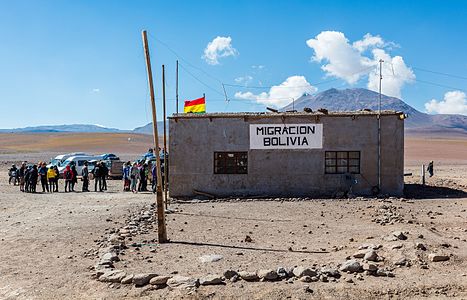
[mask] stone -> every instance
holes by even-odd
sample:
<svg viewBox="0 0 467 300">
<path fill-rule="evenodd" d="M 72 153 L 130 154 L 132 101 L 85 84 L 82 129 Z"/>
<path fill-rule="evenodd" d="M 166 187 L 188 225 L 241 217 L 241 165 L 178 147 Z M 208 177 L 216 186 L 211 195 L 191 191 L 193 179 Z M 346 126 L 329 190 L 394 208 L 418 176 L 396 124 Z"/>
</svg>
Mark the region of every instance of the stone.
<svg viewBox="0 0 467 300">
<path fill-rule="evenodd" d="M 336 269 L 326 267 L 322 267 L 320 272 L 323 274 L 327 275 L 329 277 L 340 278 L 341 275 L 340 274 L 338 270 Z"/>
<path fill-rule="evenodd" d="M 407 236 L 401 231 L 395 231 L 391 234 L 395 237 L 400 240 L 406 240 L 407 238 Z"/>
<path fill-rule="evenodd" d="M 167 280 L 166 284 L 171 288 L 187 289 L 191 289 L 199 287 L 199 283 L 198 279 L 194 279 L 194 278 L 177 275 Z"/>
<path fill-rule="evenodd" d="M 364 249 L 362 249 L 356 252 L 352 255 L 355 258 L 363 258 L 368 251 L 366 248 Z"/>
<path fill-rule="evenodd" d="M 122 279 L 126 276 L 126 273 L 124 271 L 120 270 L 114 270 L 106 272 L 99 277 L 99 281 L 104 282 L 109 282 L 120 283 Z"/>
<path fill-rule="evenodd" d="M 235 276 L 238 276 L 238 273 L 236 271 L 232 270 L 229 269 L 229 270 L 224 271 L 223 275 L 226 279 L 230 279 Z"/>
<path fill-rule="evenodd" d="M 407 265 L 408 262 L 406 258 L 401 258 L 395 262 L 394 265 L 400 266 L 404 266 Z"/>
<path fill-rule="evenodd" d="M 101 256 L 101 261 L 109 261 L 113 262 L 115 261 L 119 261 L 118 255 L 114 252 L 109 252 L 105 253 L 105 254 Z"/>
<path fill-rule="evenodd" d="M 159 275 L 156 274 L 154 273 L 143 273 L 139 274 L 135 274 L 132 280 L 133 284 L 135 284 L 135 286 L 143 286 L 148 284 L 152 278 L 153 278 Z"/>
<path fill-rule="evenodd" d="M 451 258 L 447 255 L 438 254 L 434 253 L 432 253 L 428 255 L 429 260 L 433 262 L 447 261 Z"/>
<path fill-rule="evenodd" d="M 396 249 L 400 249 L 404 246 L 401 244 L 395 244 L 391 246 L 392 251 L 393 250 Z"/>
<path fill-rule="evenodd" d="M 120 283 L 123 284 L 131 284 L 132 282 L 133 276 L 134 278 L 133 274 L 129 274 L 131 275 L 126 275 L 121 281 Z"/>
<path fill-rule="evenodd" d="M 346 278 L 345 281 L 345 282 L 349 283 L 353 283 L 354 282 L 352 278 L 348 277 L 350 278 Z"/>
<path fill-rule="evenodd" d="M 377 261 L 378 259 L 378 255 L 375 250 L 370 250 L 364 255 L 363 259 L 367 261 Z"/>
<path fill-rule="evenodd" d="M 378 270 L 378 266 L 376 264 L 370 263 L 366 263 L 364 264 L 363 265 L 363 270 L 366 271 L 370 272 L 371 273 L 376 272 Z"/>
<path fill-rule="evenodd" d="M 304 285 L 304 289 L 303 287 L 305 293 L 313 293 L 314 291 L 307 285 L 305 287 Z"/>
<path fill-rule="evenodd" d="M 218 255 L 214 254 L 212 255 L 204 255 L 200 257 L 199 256 L 199 260 L 203 263 L 208 263 L 215 262 L 219 261 L 223 259 L 223 257 L 222 255 Z"/>
<path fill-rule="evenodd" d="M 328 282 L 328 277 L 326 275 L 322 274 L 321 274 L 319 279 L 320 279 L 321 282 Z"/>
<path fill-rule="evenodd" d="M 358 261 L 354 260 L 348 260 L 344 262 L 339 269 L 340 271 L 352 273 L 359 272 L 362 270 L 362 266 L 361 265 Z"/>
<path fill-rule="evenodd" d="M 288 277 L 289 276 L 287 271 L 286 269 L 282 267 L 278 267 L 278 269 L 276 271 L 277 274 L 280 279 L 283 279 Z"/>
<path fill-rule="evenodd" d="M 277 279 L 278 278 L 278 274 L 273 270 L 268 269 L 258 270 L 257 274 L 259 278 L 264 280 L 265 281 L 273 281 Z"/>
<path fill-rule="evenodd" d="M 208 275 L 199 279 L 199 284 L 204 286 L 207 285 L 214 285 L 223 284 L 223 280 L 221 276 L 215 275 Z"/>
<path fill-rule="evenodd" d="M 428 250 L 427 249 L 426 246 L 422 243 L 421 242 L 417 242 L 415 246 L 417 250 L 418 249 L 424 251 Z"/>
<path fill-rule="evenodd" d="M 246 281 L 257 281 L 259 278 L 256 273 L 256 272 L 241 271 L 237 273 L 240 277 L 241 278 Z"/>
<path fill-rule="evenodd" d="M 306 283 L 312 282 L 312 280 L 310 276 L 303 276 L 298 279 L 298 280 L 302 282 L 308 282 Z"/>
<path fill-rule="evenodd" d="M 158 275 L 160 276 L 156 276 L 150 279 L 149 284 L 154 285 L 165 285 L 169 279 L 173 277 L 169 275 Z"/>
<path fill-rule="evenodd" d="M 293 269 L 293 275 L 299 278 L 303 276 L 310 276 L 310 277 L 318 275 L 316 274 L 318 273 L 314 270 L 307 268 L 301 267 L 303 266 L 298 266 Z"/>
<path fill-rule="evenodd" d="M 378 276 L 385 277 L 394 277 L 394 274 L 391 272 L 387 270 L 382 269 L 378 269 L 376 272 L 377 277 Z"/>
</svg>

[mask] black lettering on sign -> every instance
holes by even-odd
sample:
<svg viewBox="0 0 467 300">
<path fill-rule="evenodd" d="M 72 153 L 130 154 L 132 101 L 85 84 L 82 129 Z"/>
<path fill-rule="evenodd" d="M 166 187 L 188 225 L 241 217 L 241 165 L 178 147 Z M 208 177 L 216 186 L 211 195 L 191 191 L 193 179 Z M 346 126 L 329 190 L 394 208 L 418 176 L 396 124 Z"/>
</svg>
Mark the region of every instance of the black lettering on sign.
<svg viewBox="0 0 467 300">
<path fill-rule="evenodd" d="M 271 138 L 265 137 L 263 139 L 263 145 L 266 146 L 270 146 L 271 142 Z"/>
<path fill-rule="evenodd" d="M 274 133 L 274 127 L 267 127 L 267 134 L 269 135 L 273 135 Z"/>
<path fill-rule="evenodd" d="M 304 137 L 302 143 L 302 145 L 309 145 L 307 140 L 306 137 Z"/>
<path fill-rule="evenodd" d="M 259 135 L 264 135 L 265 132 L 264 127 L 257 127 L 256 130 L 256 134 Z"/>
<path fill-rule="evenodd" d="M 308 133 L 307 131 L 308 135 L 311 131 L 312 134 L 315 134 L 315 126 L 308 126 Z"/>
</svg>

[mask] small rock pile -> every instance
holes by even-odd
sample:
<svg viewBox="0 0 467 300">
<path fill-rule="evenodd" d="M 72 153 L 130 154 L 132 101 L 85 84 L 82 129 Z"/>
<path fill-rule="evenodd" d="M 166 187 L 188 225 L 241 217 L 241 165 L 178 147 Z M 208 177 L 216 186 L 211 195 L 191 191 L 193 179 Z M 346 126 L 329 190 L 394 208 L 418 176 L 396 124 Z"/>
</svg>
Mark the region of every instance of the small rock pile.
<svg viewBox="0 0 467 300">
<path fill-rule="evenodd" d="M 392 205 L 383 204 L 376 209 L 376 217 L 371 221 L 378 224 L 379 224 L 383 226 L 385 225 L 398 223 L 402 223 L 404 220 L 402 216 L 398 211 L 398 209 L 396 206 Z"/>
</svg>

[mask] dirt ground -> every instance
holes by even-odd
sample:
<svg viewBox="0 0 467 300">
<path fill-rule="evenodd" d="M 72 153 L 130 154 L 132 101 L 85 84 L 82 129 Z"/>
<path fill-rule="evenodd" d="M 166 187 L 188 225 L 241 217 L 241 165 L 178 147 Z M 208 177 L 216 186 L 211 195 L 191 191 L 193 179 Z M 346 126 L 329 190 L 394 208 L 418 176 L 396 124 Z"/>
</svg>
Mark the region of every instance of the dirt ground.
<svg viewBox="0 0 467 300">
<path fill-rule="evenodd" d="M 93 279 L 90 268 L 98 261 L 99 242 L 107 239 L 111 232 L 120 230 L 154 202 L 154 196 L 149 193 L 134 194 L 121 192 L 121 181 L 110 181 L 109 191 L 102 193 L 88 193 L 28 194 L 20 193 L 18 187 L 8 185 L 5 171 L 0 173 L 0 299 L 206 299 L 395 299 L 446 298 L 467 299 L 467 187 L 467 155 L 452 160 L 437 150 L 420 158 L 406 157 L 406 170 L 415 174 L 406 178 L 413 195 L 430 195 L 413 199 L 336 199 L 281 201 L 269 200 L 175 203 L 169 207 L 175 212 L 167 215 L 169 244 L 157 244 L 156 225 L 145 233 L 138 233 L 125 241 L 129 247 L 114 266 L 128 273 L 154 272 L 162 275 L 175 274 L 196 277 L 212 274 L 222 274 L 225 269 L 252 271 L 267 268 L 302 266 L 311 267 L 336 267 L 354 253 L 364 244 L 383 245 L 377 253 L 385 259 L 378 264 L 391 270 L 396 277 L 357 276 L 343 273 L 343 277 L 336 282 L 250 282 L 240 281 L 219 286 L 201 286 L 191 295 L 179 290 L 139 288 L 133 286 L 103 283 Z M 38 160 L 53 156 L 49 149 L 39 153 L 4 153 L 0 155 L 0 167 L 5 170 L 12 160 Z M 428 161 L 435 157 L 435 177 L 426 180 L 430 187 L 423 189 L 417 186 L 419 164 Z M 211 254 L 223 255 L 220 261 L 203 264 L 198 257 Z M 432 262 L 427 258 L 430 253 L 447 254 L 450 260 L 442 262 Z M 409 239 L 393 241 L 390 234 L 395 231 L 404 231 Z M 413 147 L 423 148 L 434 144 L 442 146 L 443 142 L 416 142 Z M 394 263 L 403 257 L 412 263 L 410 267 L 398 267 Z M 382 226 L 379 221 L 389 215 L 392 221 Z M 415 247 L 417 242 L 423 243 L 428 250 L 424 251 Z M 457 151 L 467 151 L 462 141 Z M 312 289 L 313 293 L 304 291 L 305 284 Z M 252 242 L 244 242 L 247 235 L 251 237 Z M 130 158 L 138 154 L 125 154 Z M 402 247 L 393 250 L 394 245 Z"/>
</svg>

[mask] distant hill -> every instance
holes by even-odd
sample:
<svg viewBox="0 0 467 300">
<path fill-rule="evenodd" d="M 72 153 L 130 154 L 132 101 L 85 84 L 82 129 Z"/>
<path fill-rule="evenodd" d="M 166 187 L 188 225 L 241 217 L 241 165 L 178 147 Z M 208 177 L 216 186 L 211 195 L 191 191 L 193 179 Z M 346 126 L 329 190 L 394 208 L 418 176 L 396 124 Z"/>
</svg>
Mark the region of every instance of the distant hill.
<svg viewBox="0 0 467 300">
<path fill-rule="evenodd" d="M 153 134 L 153 129 L 152 122 L 149 123 L 143 126 L 135 128 L 133 131 L 134 133 L 147 134 Z M 163 134 L 163 121 L 159 121 L 158 123 L 157 121 L 157 130 L 159 134 Z M 168 130 L 168 122 L 167 124 L 167 132 Z"/>
<path fill-rule="evenodd" d="M 115 128 L 109 128 L 97 125 L 81 124 L 72 124 L 70 125 L 49 125 L 43 126 L 29 127 L 9 129 L 0 129 L 0 133 L 57 133 L 62 132 L 79 133 L 83 132 L 96 133 L 101 133 L 110 132 L 108 133 L 126 132 Z"/>
<path fill-rule="evenodd" d="M 361 88 L 348 89 L 338 90 L 333 88 L 314 95 L 304 95 L 296 100 L 282 109 L 284 111 L 295 109 L 301 111 L 306 107 L 316 110 L 320 108 L 324 108 L 330 111 L 354 111 L 364 109 L 378 110 L 379 100 L 379 93 Z M 410 116 L 405 121 L 406 133 L 421 134 L 423 135 L 433 133 L 441 134 L 442 133 L 447 133 L 455 135 L 467 135 L 467 116 L 461 115 L 454 115 L 444 114 L 430 115 L 417 110 L 398 98 L 382 95 L 381 108 L 384 110 L 389 110 L 402 111 Z"/>
</svg>

